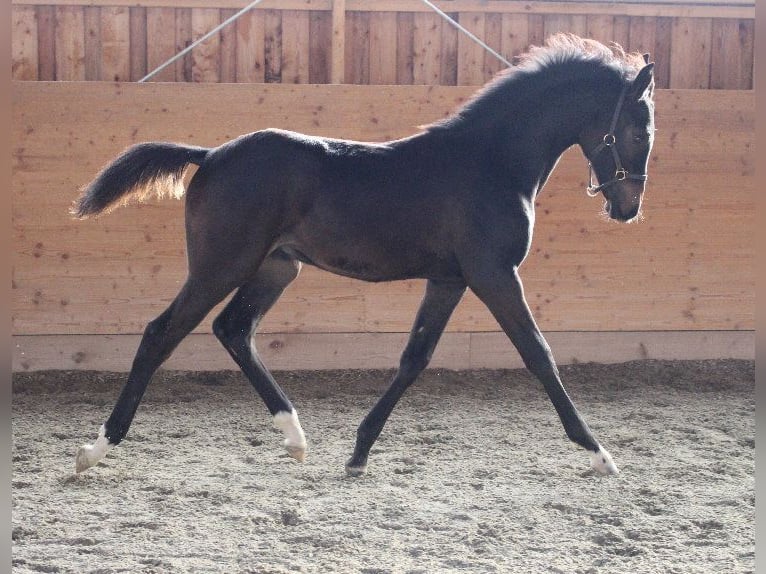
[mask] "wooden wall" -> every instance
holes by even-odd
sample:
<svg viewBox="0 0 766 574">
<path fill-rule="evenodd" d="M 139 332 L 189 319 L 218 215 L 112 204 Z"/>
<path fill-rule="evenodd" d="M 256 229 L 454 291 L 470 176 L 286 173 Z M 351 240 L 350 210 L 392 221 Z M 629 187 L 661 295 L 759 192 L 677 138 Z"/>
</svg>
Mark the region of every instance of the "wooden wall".
<svg viewBox="0 0 766 574">
<path fill-rule="evenodd" d="M 475 85 L 485 83 L 503 64 L 449 25 L 418 0 L 334 0 L 346 8 L 342 15 L 333 14 L 333 0 L 268 0 L 153 79 L 160 81 L 191 82 Z M 751 89 L 753 85 L 754 3 L 719 0 L 714 5 L 694 0 L 674 2 L 525 2 L 513 0 L 446 0 L 437 4 L 508 59 L 557 31 L 568 31 L 606 41 L 616 41 L 629 49 L 650 52 L 657 63 L 657 84 L 659 88 L 724 89 Z M 20 80 L 78 80 L 136 81 L 248 3 L 243 0 L 31 0 L 13 0 L 13 78 Z M 333 31 L 341 44 L 334 48 Z"/>
<path fill-rule="evenodd" d="M 169 84 L 18 82 L 13 84 L 13 300 L 14 368 L 57 368 L 96 364 L 82 359 L 90 353 L 129 362 L 137 333 L 168 304 L 186 277 L 182 202 L 170 200 L 130 206 L 93 221 L 74 221 L 67 214 L 78 188 L 128 144 L 148 140 L 174 140 L 213 146 L 246 131 L 272 127 L 364 140 L 384 140 L 412 133 L 417 126 L 445 116 L 474 91 L 470 87 Z M 754 328 L 754 95 L 751 91 L 661 90 L 657 92 L 657 138 L 651 161 L 644 222 L 621 226 L 598 217 L 602 201 L 585 196 L 586 163 L 578 149 L 566 153 L 539 200 L 533 249 L 522 270 L 529 302 L 545 332 L 579 333 L 605 353 L 615 345 L 614 332 L 702 333 L 707 343 L 685 352 L 698 353 L 703 348 L 726 352 L 715 333 L 751 333 Z M 267 353 L 277 354 L 292 344 L 289 360 L 300 360 L 302 350 L 313 349 L 311 366 L 393 365 L 423 292 L 420 280 L 372 285 L 307 268 L 265 321 Z M 443 345 L 453 367 L 506 365 L 496 358 L 513 354 L 494 320 L 473 295 L 468 294 L 452 319 Z M 367 346 L 349 361 L 339 354 L 356 345 Z M 638 338 L 630 351 L 647 357 L 647 344 Z M 736 339 L 739 352 L 751 353 L 750 338 Z M 674 344 L 655 340 L 661 354 Z M 210 318 L 196 332 L 209 332 Z M 130 346 L 113 337 L 129 336 Z"/>
</svg>

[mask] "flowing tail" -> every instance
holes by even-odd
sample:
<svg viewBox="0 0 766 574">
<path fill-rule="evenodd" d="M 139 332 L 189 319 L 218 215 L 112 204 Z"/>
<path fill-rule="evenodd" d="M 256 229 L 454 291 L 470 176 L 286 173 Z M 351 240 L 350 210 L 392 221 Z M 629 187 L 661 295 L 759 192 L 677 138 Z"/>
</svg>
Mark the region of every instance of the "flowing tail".
<svg viewBox="0 0 766 574">
<path fill-rule="evenodd" d="M 206 148 L 170 143 L 153 142 L 137 144 L 128 148 L 102 170 L 92 182 L 81 190 L 82 194 L 75 202 L 70 212 L 77 218 L 85 218 L 113 209 L 135 197 L 140 201 L 152 195 L 160 197 L 169 196 L 179 198 L 184 194 L 183 176 L 188 164 L 201 165 L 210 150 Z"/>
</svg>

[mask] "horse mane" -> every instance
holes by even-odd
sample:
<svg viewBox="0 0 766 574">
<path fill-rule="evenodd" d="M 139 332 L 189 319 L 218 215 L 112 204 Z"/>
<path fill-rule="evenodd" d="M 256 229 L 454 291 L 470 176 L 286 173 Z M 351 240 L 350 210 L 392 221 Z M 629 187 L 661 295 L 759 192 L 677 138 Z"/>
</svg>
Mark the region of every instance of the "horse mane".
<svg viewBox="0 0 766 574">
<path fill-rule="evenodd" d="M 612 66 L 620 70 L 627 76 L 637 72 L 645 64 L 642 55 L 638 53 L 628 53 L 619 44 L 612 42 L 608 46 L 596 40 L 583 38 L 570 33 L 558 33 L 548 38 L 543 46 L 531 46 L 528 52 L 516 57 L 515 67 L 520 70 L 531 69 L 537 67 L 542 68 L 572 61 L 589 61 L 601 63 L 605 66 Z"/>
<path fill-rule="evenodd" d="M 570 33 L 558 33 L 549 37 L 542 46 L 531 46 L 526 53 L 514 57 L 513 66 L 500 71 L 486 84 L 481 88 L 454 114 L 424 127 L 428 131 L 445 128 L 456 127 L 468 119 L 474 119 L 489 103 L 498 103 L 499 98 L 503 98 L 503 103 L 507 106 L 514 94 L 521 97 L 529 93 L 530 85 L 536 81 L 540 87 L 550 86 L 561 81 L 562 77 L 581 77 L 584 68 L 609 75 L 622 84 L 631 80 L 645 64 L 643 57 L 640 53 L 627 53 L 617 42 L 606 45 L 596 40 L 583 38 Z M 568 72 L 568 76 L 562 76 L 561 72 Z"/>
</svg>

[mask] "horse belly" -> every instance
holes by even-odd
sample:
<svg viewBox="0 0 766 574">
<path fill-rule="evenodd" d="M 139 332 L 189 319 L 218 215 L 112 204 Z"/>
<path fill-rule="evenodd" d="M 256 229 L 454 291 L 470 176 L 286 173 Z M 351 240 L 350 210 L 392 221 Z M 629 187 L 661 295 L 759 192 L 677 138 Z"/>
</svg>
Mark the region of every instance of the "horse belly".
<svg viewBox="0 0 766 574">
<path fill-rule="evenodd" d="M 337 274 L 367 281 L 385 281 L 414 278 L 453 279 L 460 277 L 451 236 L 451 223 L 442 193 L 434 191 L 435 184 L 412 188 L 396 169 L 380 158 L 357 159 L 358 168 L 352 171 L 347 168 L 333 171 L 326 167 L 309 181 L 320 181 L 320 186 L 306 185 L 295 191 L 290 203 L 296 207 L 282 242 L 315 266 Z"/>
<path fill-rule="evenodd" d="M 363 240 L 331 244 L 319 242 L 289 241 L 279 246 L 281 250 L 290 256 L 299 260 L 335 274 L 371 282 L 377 282 L 418 278 L 450 280 L 460 279 L 461 274 L 455 257 L 446 253 L 415 247 L 405 250 L 394 244 L 388 244 L 381 242 L 371 242 L 368 238 Z"/>
</svg>

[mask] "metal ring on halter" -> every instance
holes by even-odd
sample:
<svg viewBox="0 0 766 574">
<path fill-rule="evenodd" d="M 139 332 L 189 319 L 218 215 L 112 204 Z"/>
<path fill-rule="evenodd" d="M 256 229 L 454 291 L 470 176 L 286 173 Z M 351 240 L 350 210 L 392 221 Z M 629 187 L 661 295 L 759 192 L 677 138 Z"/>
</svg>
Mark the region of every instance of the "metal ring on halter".
<svg viewBox="0 0 766 574">
<path fill-rule="evenodd" d="M 608 133 L 604 135 L 603 139 L 603 143 L 606 147 L 610 147 L 616 143 L 616 138 L 614 134 L 612 133 Z"/>
<path fill-rule="evenodd" d="M 601 190 L 596 187 L 592 186 L 589 186 L 586 190 L 586 194 L 590 197 L 595 197 L 601 193 Z"/>
<path fill-rule="evenodd" d="M 614 180 L 617 181 L 622 181 L 626 179 L 628 175 L 626 171 L 623 169 L 618 169 L 615 174 Z"/>
</svg>

